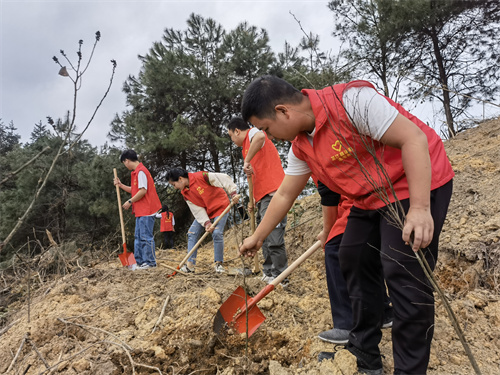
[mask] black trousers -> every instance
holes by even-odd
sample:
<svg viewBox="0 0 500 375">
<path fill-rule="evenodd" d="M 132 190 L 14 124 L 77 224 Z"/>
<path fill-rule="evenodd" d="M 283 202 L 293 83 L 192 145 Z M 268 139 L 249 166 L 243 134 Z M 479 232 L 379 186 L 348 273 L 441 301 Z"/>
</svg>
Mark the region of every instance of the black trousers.
<svg viewBox="0 0 500 375">
<path fill-rule="evenodd" d="M 326 277 L 332 315 L 333 327 L 339 329 L 350 330 L 353 326 L 352 309 L 346 282 L 340 268 L 339 255 L 339 250 L 343 235 L 339 234 L 325 244 L 325 261 Z M 382 290 L 381 292 L 383 300 L 383 312 L 382 321 L 387 316 L 393 316 L 390 298 L 387 294 L 385 284 L 381 284 Z"/>
<path fill-rule="evenodd" d="M 339 252 L 340 265 L 347 284 L 353 312 L 353 326 L 349 340 L 351 344 L 363 351 L 372 355 L 381 355 L 378 346 L 382 336 L 380 326 L 383 311 L 381 291 L 381 284 L 385 278 L 393 305 L 394 315 L 392 334 L 395 373 L 414 374 L 425 374 L 427 370 L 434 325 L 434 304 L 433 289 L 426 277 L 412 249 L 403 242 L 401 229 L 393 225 L 389 216 L 387 207 L 371 211 L 352 207 Z M 433 270 L 437 261 L 439 236 L 445 219 L 452 192 L 452 180 L 441 187 L 431 192 L 431 211 L 434 221 L 434 234 L 432 242 L 429 247 L 423 250 L 429 264 Z M 409 199 L 401 201 L 405 214 L 409 207 Z"/>
<path fill-rule="evenodd" d="M 166 249 L 172 249 L 174 246 L 174 232 L 172 231 L 164 231 L 166 232 L 162 232 L 164 236 L 164 245 Z"/>
</svg>

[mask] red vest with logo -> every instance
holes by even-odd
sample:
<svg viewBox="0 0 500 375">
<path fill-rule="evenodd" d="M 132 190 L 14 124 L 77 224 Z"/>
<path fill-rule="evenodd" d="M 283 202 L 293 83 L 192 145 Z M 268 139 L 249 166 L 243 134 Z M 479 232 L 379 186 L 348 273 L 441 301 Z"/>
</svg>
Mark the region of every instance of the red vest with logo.
<svg viewBox="0 0 500 375">
<path fill-rule="evenodd" d="M 277 190 L 281 184 L 285 175 L 277 149 L 264 133 L 265 137 L 265 141 L 264 145 L 255 155 L 250 162 L 254 171 L 253 180 L 253 192 L 255 201 L 259 202 L 264 196 Z M 249 132 L 248 130 L 242 146 L 243 159 L 247 156 L 250 147 Z"/>
<path fill-rule="evenodd" d="M 161 203 L 158 197 L 155 186 L 154 181 L 150 173 L 147 169 L 142 163 L 140 163 L 135 170 L 131 172 L 131 192 L 132 198 L 139 191 L 138 182 L 138 174 L 140 171 L 144 172 L 147 178 L 147 191 L 145 196 L 138 201 L 133 203 L 133 210 L 136 217 L 148 216 L 153 214 L 157 212 L 161 207 Z"/>
<path fill-rule="evenodd" d="M 162 232 L 173 231 L 173 223 L 172 225 L 173 213 L 171 212 L 169 212 L 167 216 L 167 212 L 162 212 L 162 216 L 160 230 Z"/>
<path fill-rule="evenodd" d="M 357 207 L 367 210 L 379 209 L 387 204 L 377 194 L 373 185 L 386 192 L 390 202 L 395 202 L 395 197 L 389 185 L 388 178 L 392 183 L 397 199 L 401 200 L 409 198 L 408 184 L 402 162 L 401 153 L 399 149 L 385 145 L 367 136 L 360 135 L 349 119 L 343 107 L 342 96 L 346 88 L 367 86 L 374 88 L 368 81 L 354 81 L 347 84 L 340 84 L 320 90 L 301 90 L 309 98 L 316 121 L 315 126 L 316 130 L 313 139 L 314 149 L 304 133 L 299 134 L 292 143 L 293 151 L 296 156 L 307 163 L 312 172 L 331 190 L 352 199 Z M 386 98 L 391 105 L 401 114 L 418 126 L 427 136 L 432 171 L 431 190 L 438 188 L 452 179 L 454 174 L 440 138 L 433 129 L 408 112 L 401 106 L 390 99 Z M 381 175 L 382 169 L 376 163 L 372 152 L 383 168 L 385 175 Z M 368 182 L 367 176 L 373 180 Z"/>
<path fill-rule="evenodd" d="M 189 187 L 182 190 L 181 193 L 185 199 L 200 207 L 205 208 L 210 219 L 219 216 L 229 204 L 229 199 L 224 189 L 210 185 L 208 178 L 208 172 L 197 172 L 193 173 L 188 173 Z"/>
</svg>

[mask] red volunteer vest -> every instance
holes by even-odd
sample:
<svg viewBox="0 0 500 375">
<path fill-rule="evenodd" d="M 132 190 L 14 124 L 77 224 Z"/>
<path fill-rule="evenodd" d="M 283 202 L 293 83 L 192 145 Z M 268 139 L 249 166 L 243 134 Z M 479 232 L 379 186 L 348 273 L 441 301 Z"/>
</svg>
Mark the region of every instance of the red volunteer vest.
<svg viewBox="0 0 500 375">
<path fill-rule="evenodd" d="M 131 195 L 134 196 L 139 191 L 138 182 L 138 172 L 143 171 L 147 178 L 147 191 L 145 196 L 137 202 L 133 202 L 133 210 L 136 217 L 148 216 L 153 214 L 158 211 L 161 207 L 161 203 L 158 197 L 155 186 L 154 181 L 150 173 L 146 167 L 141 163 L 140 163 L 135 170 L 131 172 Z"/>
<path fill-rule="evenodd" d="M 366 86 L 374 88 L 368 81 L 354 81 L 347 84 L 340 84 L 320 90 L 301 90 L 309 98 L 316 121 L 315 125 L 316 131 L 313 138 L 314 149 L 304 133 L 299 134 L 292 143 L 293 151 L 296 156 L 307 163 L 313 174 L 319 177 L 322 182 L 332 190 L 354 200 L 354 205 L 364 210 L 374 210 L 387 205 L 377 195 L 365 176 L 371 176 L 374 184 L 387 192 L 390 202 L 394 202 L 395 198 L 390 188 L 386 177 L 381 172 L 367 148 L 371 149 L 381 163 L 389 179 L 392 183 L 396 196 L 400 200 L 409 198 L 408 184 L 402 163 L 400 150 L 380 143 L 369 137 L 360 135 L 351 123 L 343 108 L 342 97 L 344 91 L 349 87 L 357 87 Z M 389 98 L 385 98 L 401 114 L 417 125 L 427 135 L 432 172 L 431 191 L 452 180 L 454 174 L 440 138 L 435 131 Z M 360 162 L 364 166 L 361 171 Z M 353 155 L 357 156 L 358 162 Z"/>
<path fill-rule="evenodd" d="M 263 147 L 255 154 L 250 163 L 254 171 L 253 180 L 253 192 L 255 201 L 259 202 L 264 196 L 277 190 L 281 184 L 285 175 L 277 149 L 264 132 L 265 138 L 265 142 Z M 250 147 L 249 133 L 248 130 L 242 146 L 242 152 L 244 160 L 247 155 Z"/>
<path fill-rule="evenodd" d="M 342 195 L 341 194 L 338 208 L 337 219 L 330 231 L 326 242 L 330 241 L 333 238 L 339 235 L 344 233 L 347 224 L 347 220 L 353 203 L 353 199 L 349 199 Z"/>
<path fill-rule="evenodd" d="M 160 230 L 162 232 L 173 231 L 172 218 L 173 220 L 173 213 L 171 212 L 170 211 L 167 216 L 167 213 L 168 212 L 162 212 L 162 216 Z"/>
<path fill-rule="evenodd" d="M 229 199 L 223 188 L 213 186 L 208 183 L 208 172 L 197 172 L 195 173 L 188 173 L 189 187 L 181 191 L 181 193 L 185 199 L 200 207 L 205 208 L 210 219 L 219 216 L 229 204 Z"/>
</svg>

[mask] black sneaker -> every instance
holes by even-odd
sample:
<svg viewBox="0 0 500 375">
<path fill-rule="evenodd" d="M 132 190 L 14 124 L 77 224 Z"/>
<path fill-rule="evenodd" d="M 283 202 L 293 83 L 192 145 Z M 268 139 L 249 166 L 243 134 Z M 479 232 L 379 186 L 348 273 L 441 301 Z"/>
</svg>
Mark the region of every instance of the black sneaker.
<svg viewBox="0 0 500 375">
<path fill-rule="evenodd" d="M 355 356 L 357 360 L 357 364 L 359 373 L 369 375 L 383 375 L 383 368 L 380 354 L 379 356 L 371 355 L 362 351 L 351 345 L 348 345 L 345 349 Z M 327 359 L 334 359 L 336 352 L 320 352 L 318 356 L 318 361 L 320 362 Z"/>
</svg>

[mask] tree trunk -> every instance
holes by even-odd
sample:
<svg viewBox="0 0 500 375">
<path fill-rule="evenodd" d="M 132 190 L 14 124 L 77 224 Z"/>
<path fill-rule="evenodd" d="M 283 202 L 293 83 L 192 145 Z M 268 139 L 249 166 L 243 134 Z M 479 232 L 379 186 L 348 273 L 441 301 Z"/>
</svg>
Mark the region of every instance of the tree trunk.
<svg viewBox="0 0 500 375">
<path fill-rule="evenodd" d="M 448 86 L 447 81 L 447 75 L 444 67 L 443 58 L 439 46 L 438 37 L 435 29 L 433 26 L 429 34 L 432 40 L 434 53 L 438 67 L 440 81 L 442 89 L 443 97 L 443 103 L 447 126 L 448 130 L 448 134 L 449 138 L 453 138 L 456 134 L 453 117 L 451 110 L 451 106 L 450 95 Z"/>
</svg>

